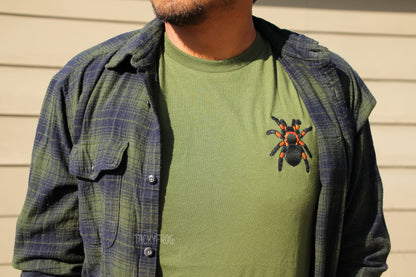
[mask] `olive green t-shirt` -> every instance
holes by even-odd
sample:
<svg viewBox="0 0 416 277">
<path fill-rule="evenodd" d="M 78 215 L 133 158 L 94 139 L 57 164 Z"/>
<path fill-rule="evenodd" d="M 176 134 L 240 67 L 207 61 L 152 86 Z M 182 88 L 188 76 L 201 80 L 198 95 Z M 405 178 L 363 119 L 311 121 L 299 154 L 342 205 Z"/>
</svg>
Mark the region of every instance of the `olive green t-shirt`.
<svg viewBox="0 0 416 277">
<path fill-rule="evenodd" d="M 160 60 L 159 76 L 161 93 L 159 101 L 162 138 L 162 182 L 164 198 L 162 209 L 160 247 L 160 263 L 163 276 L 286 276 L 308 276 L 313 256 L 313 240 L 316 204 L 320 188 L 316 134 L 306 108 L 282 66 L 273 57 L 270 45 L 258 34 L 252 46 L 242 54 L 229 60 L 214 61 L 201 59 L 188 55 L 177 49 L 165 36 L 165 48 Z M 274 148 L 275 155 L 269 155 Z"/>
</svg>

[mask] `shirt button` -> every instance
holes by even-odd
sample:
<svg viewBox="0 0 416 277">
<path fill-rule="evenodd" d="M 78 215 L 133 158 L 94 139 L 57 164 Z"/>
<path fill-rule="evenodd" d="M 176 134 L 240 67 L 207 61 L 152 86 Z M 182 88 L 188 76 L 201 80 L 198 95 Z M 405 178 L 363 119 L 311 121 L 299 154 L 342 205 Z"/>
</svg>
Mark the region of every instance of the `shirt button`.
<svg viewBox="0 0 416 277">
<path fill-rule="evenodd" d="M 157 183 L 157 179 L 155 175 L 149 175 L 147 180 L 149 184 L 154 185 Z"/>
<path fill-rule="evenodd" d="M 147 257 L 153 257 L 155 252 L 153 248 L 148 247 L 144 249 L 144 255 Z"/>
</svg>

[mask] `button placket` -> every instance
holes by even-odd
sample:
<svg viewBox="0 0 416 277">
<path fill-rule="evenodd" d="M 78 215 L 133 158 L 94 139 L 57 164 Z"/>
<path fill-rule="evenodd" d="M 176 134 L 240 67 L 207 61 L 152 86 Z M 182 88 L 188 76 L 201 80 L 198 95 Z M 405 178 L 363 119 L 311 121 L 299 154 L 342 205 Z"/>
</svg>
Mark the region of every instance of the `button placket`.
<svg viewBox="0 0 416 277">
<path fill-rule="evenodd" d="M 146 247 L 143 252 L 146 257 L 153 257 L 155 253 L 155 250 L 154 249 L 150 247 Z"/>
<path fill-rule="evenodd" d="M 147 181 L 149 184 L 154 185 L 158 182 L 156 181 L 158 181 L 156 176 L 152 174 L 148 176 Z"/>
</svg>

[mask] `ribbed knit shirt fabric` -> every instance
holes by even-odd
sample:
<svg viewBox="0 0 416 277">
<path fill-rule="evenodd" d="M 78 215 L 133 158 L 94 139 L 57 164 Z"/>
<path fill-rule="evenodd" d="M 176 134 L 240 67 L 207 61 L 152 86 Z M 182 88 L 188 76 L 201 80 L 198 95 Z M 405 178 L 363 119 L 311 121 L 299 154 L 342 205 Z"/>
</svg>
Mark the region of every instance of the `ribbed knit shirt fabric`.
<svg viewBox="0 0 416 277">
<path fill-rule="evenodd" d="M 159 101 L 162 142 L 162 184 L 165 188 L 161 223 L 160 265 L 164 276 L 276 276 L 295 277 L 308 276 L 312 262 L 314 216 L 320 187 L 319 180 L 316 133 L 306 108 L 282 66 L 272 58 L 272 53 L 269 44 L 258 34 L 254 44 L 242 54 L 229 60 L 214 61 L 201 59 L 186 54 L 178 49 L 165 37 L 165 45 L 159 68 L 161 92 Z M 303 157 L 298 165 L 292 166 L 283 158 L 282 170 L 278 171 L 278 162 L 283 146 L 271 157 L 270 153 L 283 139 L 274 134 L 266 135 L 266 131 L 272 129 L 284 133 L 270 116 L 285 120 L 289 128 L 293 119 L 300 120 L 300 132 L 309 127 L 313 129 L 302 138 L 313 156 L 306 155 L 310 169 L 308 174 Z"/>
</svg>

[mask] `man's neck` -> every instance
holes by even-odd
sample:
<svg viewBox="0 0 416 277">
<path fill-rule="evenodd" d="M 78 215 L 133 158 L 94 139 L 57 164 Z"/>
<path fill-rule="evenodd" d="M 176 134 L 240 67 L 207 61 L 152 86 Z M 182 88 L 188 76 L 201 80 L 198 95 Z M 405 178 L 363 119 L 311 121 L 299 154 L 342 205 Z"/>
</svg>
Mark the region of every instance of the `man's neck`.
<svg viewBox="0 0 416 277">
<path fill-rule="evenodd" d="M 239 55 L 249 48 L 255 39 L 256 35 L 256 31 L 253 24 L 250 5 L 250 8 L 246 7 L 238 7 L 224 12 L 220 11 L 210 13 L 204 21 L 197 25 L 179 26 L 165 23 L 167 36 L 172 43 L 181 50 L 190 55 L 201 58 L 211 60 L 222 60 L 231 58 Z"/>
</svg>

